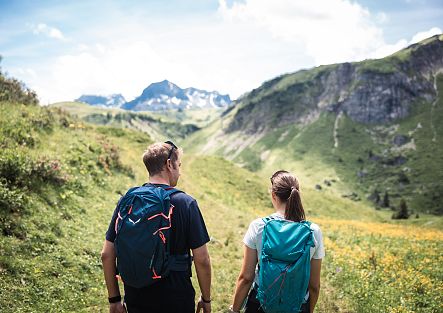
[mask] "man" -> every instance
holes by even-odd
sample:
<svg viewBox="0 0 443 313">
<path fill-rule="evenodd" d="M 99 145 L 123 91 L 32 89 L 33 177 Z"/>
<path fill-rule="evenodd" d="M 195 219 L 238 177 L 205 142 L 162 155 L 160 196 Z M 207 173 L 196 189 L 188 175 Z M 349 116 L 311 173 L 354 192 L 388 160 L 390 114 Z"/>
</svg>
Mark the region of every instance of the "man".
<svg viewBox="0 0 443 313">
<path fill-rule="evenodd" d="M 148 287 L 136 288 L 124 284 L 125 295 L 123 304 L 121 300 L 116 273 L 116 253 L 114 245 L 116 234 L 114 227 L 118 212 L 117 207 L 109 226 L 101 255 L 110 304 L 110 313 L 124 313 L 126 307 L 129 313 L 154 313 L 159 312 L 188 313 L 195 312 L 195 292 L 190 279 L 191 273 L 190 266 L 188 271 L 171 271 L 168 277 L 163 278 Z M 170 247 L 170 255 L 177 255 L 189 254 L 191 249 L 201 293 L 197 306 L 197 312 L 211 313 L 211 296 L 210 292 L 211 278 L 211 264 L 206 243 L 210 241 L 204 221 L 196 201 L 190 196 L 182 192 L 178 192 L 171 195 L 171 204 L 175 207 L 171 218 Z M 149 174 L 149 183 L 144 185 L 152 185 L 163 188 L 175 187 L 180 176 L 181 152 L 172 142 L 168 141 L 164 143 L 156 143 L 149 146 L 142 157 Z"/>
</svg>

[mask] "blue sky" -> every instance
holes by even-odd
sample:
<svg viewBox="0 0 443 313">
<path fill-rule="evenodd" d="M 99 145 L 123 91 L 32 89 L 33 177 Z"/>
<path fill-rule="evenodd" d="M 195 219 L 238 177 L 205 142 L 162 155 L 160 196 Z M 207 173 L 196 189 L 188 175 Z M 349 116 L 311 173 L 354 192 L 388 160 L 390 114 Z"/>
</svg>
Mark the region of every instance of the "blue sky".
<svg viewBox="0 0 443 313">
<path fill-rule="evenodd" d="M 192 87 L 228 93 L 235 98 L 277 75 L 317 65 L 382 57 L 390 54 L 412 43 L 443 31 L 443 2 L 432 0 L 351 1 L 339 0 L 241 0 L 109 1 L 0 1 L 0 53 L 3 57 L 1 65 L 3 71 L 18 78 L 37 91 L 43 103 L 74 99 L 85 93 L 94 94 L 122 93 L 128 101 L 139 95 L 150 83 L 167 79 L 183 87 Z"/>
</svg>

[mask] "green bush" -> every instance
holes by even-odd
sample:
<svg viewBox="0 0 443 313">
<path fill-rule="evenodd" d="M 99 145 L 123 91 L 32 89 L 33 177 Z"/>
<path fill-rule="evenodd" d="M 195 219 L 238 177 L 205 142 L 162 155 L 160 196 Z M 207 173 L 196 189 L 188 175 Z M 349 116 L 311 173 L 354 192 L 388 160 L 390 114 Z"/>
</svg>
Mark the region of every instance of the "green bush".
<svg viewBox="0 0 443 313">
<path fill-rule="evenodd" d="M 0 139 L 0 145 L 3 147 L 10 146 L 12 142 L 17 145 L 23 146 L 34 147 L 37 140 L 31 133 L 28 129 L 20 127 L 18 125 L 12 126 L 14 125 L 6 125 L 2 129 L 2 139 Z"/>
<path fill-rule="evenodd" d="M 5 149 L 0 156 L 0 178 L 10 187 L 33 187 L 35 182 L 42 183 L 40 182 L 59 185 L 67 181 L 67 176 L 61 170 L 61 165 L 60 161 L 43 156 L 35 161 L 23 151 L 18 149 Z"/>
<path fill-rule="evenodd" d="M 29 121 L 32 126 L 33 129 L 39 131 L 41 130 L 52 131 L 54 126 L 55 118 L 51 111 L 47 108 L 42 108 L 30 116 L 29 117 Z"/>
<path fill-rule="evenodd" d="M 132 178 L 136 177 L 131 167 L 123 164 L 120 159 L 120 155 L 117 146 L 108 142 L 104 137 L 101 141 L 100 154 L 98 157 L 97 165 L 104 169 L 107 174 L 111 174 L 111 170 L 114 169 L 122 172 L 128 174 Z"/>
<path fill-rule="evenodd" d="M 31 176 L 33 166 L 32 161 L 29 156 L 16 149 L 5 149 L 0 156 L 0 179 L 6 182 L 8 186 L 22 187 L 29 184 L 29 180 Z"/>
<path fill-rule="evenodd" d="M 26 87 L 23 83 L 18 80 L 14 78 L 9 78 L 5 76 L 2 72 L 0 67 L 0 101 L 5 101 L 17 103 L 22 103 L 28 105 L 38 105 L 38 98 L 36 93 L 32 90 Z M 0 57 L 0 63 L 1 61 L 1 55 Z"/>
<path fill-rule="evenodd" d="M 10 189 L 7 184 L 6 180 L 0 178 L 0 212 L 7 214 L 12 213 L 20 213 L 24 209 L 27 202 L 27 199 L 24 192 L 14 188 Z"/>
<path fill-rule="evenodd" d="M 403 199 L 401 199 L 400 204 L 400 206 L 397 212 L 393 213 L 392 218 L 393 219 L 408 219 L 410 215 L 408 211 L 408 208 L 405 200 Z"/>
<path fill-rule="evenodd" d="M 33 161 L 31 172 L 32 177 L 45 183 L 60 185 L 64 183 L 68 180 L 68 176 L 61 171 L 61 164 L 59 160 L 54 159 L 52 160 L 47 157 L 42 157 L 34 162 Z"/>
<path fill-rule="evenodd" d="M 21 239 L 25 238 L 26 234 L 21 223 L 20 216 L 25 210 L 25 206 L 29 203 L 28 198 L 23 190 L 12 188 L 8 188 L 7 182 L 4 179 L 0 178 L 0 232 L 5 236 L 14 236 Z"/>
</svg>

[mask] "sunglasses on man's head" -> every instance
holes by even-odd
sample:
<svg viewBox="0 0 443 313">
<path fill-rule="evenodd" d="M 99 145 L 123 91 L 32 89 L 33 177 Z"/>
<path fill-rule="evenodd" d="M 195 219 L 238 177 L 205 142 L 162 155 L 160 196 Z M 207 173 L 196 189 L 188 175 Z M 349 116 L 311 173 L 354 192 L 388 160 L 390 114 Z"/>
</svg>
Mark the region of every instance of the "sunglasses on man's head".
<svg viewBox="0 0 443 313">
<path fill-rule="evenodd" d="M 171 147 L 170 152 L 169 150 L 168 158 L 166 159 L 170 159 L 173 151 L 175 149 L 173 148 L 178 149 L 176 145 L 171 141 L 165 141 L 165 143 L 170 145 Z"/>
</svg>

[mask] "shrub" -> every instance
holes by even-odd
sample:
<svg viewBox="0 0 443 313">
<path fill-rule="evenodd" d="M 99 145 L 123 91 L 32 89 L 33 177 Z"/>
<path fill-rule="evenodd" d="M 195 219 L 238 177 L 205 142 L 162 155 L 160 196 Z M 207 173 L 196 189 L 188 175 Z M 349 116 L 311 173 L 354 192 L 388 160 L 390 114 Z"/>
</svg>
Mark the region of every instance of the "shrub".
<svg viewBox="0 0 443 313">
<path fill-rule="evenodd" d="M 32 90 L 26 87 L 23 83 L 18 80 L 14 78 L 9 78 L 5 76 L 2 72 L 0 67 L 0 101 L 5 101 L 25 104 L 28 105 L 37 105 L 38 101 L 37 94 Z M 1 56 L 0 61 L 1 63 Z"/>
<path fill-rule="evenodd" d="M 5 179 L 0 178 L 0 231 L 2 235 L 7 236 L 14 236 L 18 238 L 23 239 L 26 237 L 26 233 L 21 223 L 20 216 L 24 211 L 28 202 L 28 198 L 23 190 L 13 188 L 9 188 L 7 183 Z"/>
<path fill-rule="evenodd" d="M 386 191 L 384 197 L 383 196 L 383 201 L 382 206 L 386 208 L 390 207 L 390 203 L 388 191 Z"/>
<path fill-rule="evenodd" d="M 26 231 L 21 222 L 19 218 L 16 218 L 12 219 L 8 216 L 0 215 L 0 227 L 1 231 L 4 236 L 12 236 L 16 237 L 20 239 L 25 239 L 26 237 Z"/>
<path fill-rule="evenodd" d="M 0 178 L 7 184 L 8 188 L 14 187 L 21 188 L 26 186 L 32 188 L 35 182 L 40 182 L 60 185 L 67 181 L 67 175 L 61 171 L 61 163 L 57 160 L 52 160 L 45 156 L 41 157 L 36 161 L 34 160 L 24 152 L 18 149 L 5 149 L 0 156 Z"/>
<path fill-rule="evenodd" d="M 7 214 L 12 213 L 20 213 L 24 209 L 27 202 L 27 199 L 24 192 L 20 190 L 8 188 L 6 180 L 0 178 L 0 212 Z"/>
<path fill-rule="evenodd" d="M 53 128 L 55 120 L 54 116 L 50 110 L 46 108 L 42 108 L 35 113 L 30 116 L 29 119 L 30 122 L 33 127 L 32 128 L 36 130 L 44 130 L 51 131 Z"/>
<path fill-rule="evenodd" d="M 20 123 L 13 125 L 4 125 L 2 128 L 2 133 L 1 146 L 5 147 L 11 145 L 11 143 L 18 145 L 23 146 L 33 147 L 35 145 L 36 141 L 35 137 L 31 133 L 29 127 L 21 127 Z"/>
<path fill-rule="evenodd" d="M 101 143 L 101 152 L 98 158 L 97 164 L 104 169 L 106 173 L 111 174 L 111 169 L 114 169 L 123 172 L 127 174 L 134 179 L 135 175 L 131 167 L 123 164 L 120 159 L 120 155 L 116 146 L 107 142 L 103 137 L 100 143 Z"/>
<path fill-rule="evenodd" d="M 118 137 L 122 137 L 126 135 L 126 133 L 123 129 L 119 128 L 111 127 L 98 127 L 97 130 L 99 132 L 102 134 L 107 135 Z"/>
<path fill-rule="evenodd" d="M 392 215 L 392 219 L 408 219 L 410 215 L 408 211 L 408 208 L 405 200 L 403 199 L 401 199 L 400 203 L 399 210 Z"/>
<path fill-rule="evenodd" d="M 28 156 L 20 152 L 19 150 L 5 149 L 0 156 L 0 178 L 2 179 L 10 186 L 22 187 L 28 184 L 29 179 L 31 175 L 32 161 Z"/>
<path fill-rule="evenodd" d="M 62 173 L 61 169 L 61 165 L 60 161 L 56 159 L 52 160 L 44 156 L 39 159 L 32 164 L 31 174 L 34 178 L 39 180 L 45 183 L 56 184 L 60 185 L 66 182 L 68 178 L 66 174 Z"/>
</svg>

